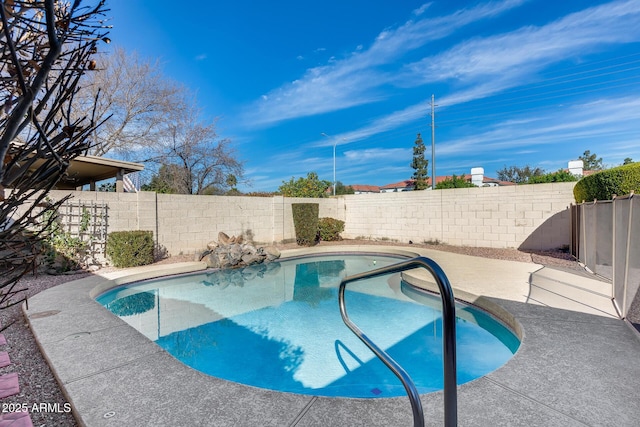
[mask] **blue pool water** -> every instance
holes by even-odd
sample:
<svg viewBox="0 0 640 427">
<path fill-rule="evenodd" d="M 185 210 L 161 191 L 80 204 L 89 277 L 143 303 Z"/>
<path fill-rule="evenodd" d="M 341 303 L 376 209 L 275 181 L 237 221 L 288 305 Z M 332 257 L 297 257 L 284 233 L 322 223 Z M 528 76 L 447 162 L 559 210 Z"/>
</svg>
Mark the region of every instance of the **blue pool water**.
<svg viewBox="0 0 640 427">
<path fill-rule="evenodd" d="M 282 391 L 323 396 L 356 397 L 387 397 L 404 395 L 405 391 L 398 379 L 342 324 L 337 301 L 337 288 L 342 277 L 398 262 L 398 258 L 376 255 L 341 255 L 308 257 L 246 268 L 153 280 L 114 289 L 96 298 L 99 302 L 184 363 L 209 375 L 248 385 Z M 442 360 L 442 323 L 439 296 L 428 295 L 402 282 L 397 274 L 350 284 L 345 295 L 350 317 L 363 331 L 405 368 L 421 393 L 443 389 Z M 512 357 L 520 344 L 516 336 L 499 322 L 476 308 L 459 304 L 457 310 L 458 383 L 462 384 L 495 370 Z"/>
</svg>

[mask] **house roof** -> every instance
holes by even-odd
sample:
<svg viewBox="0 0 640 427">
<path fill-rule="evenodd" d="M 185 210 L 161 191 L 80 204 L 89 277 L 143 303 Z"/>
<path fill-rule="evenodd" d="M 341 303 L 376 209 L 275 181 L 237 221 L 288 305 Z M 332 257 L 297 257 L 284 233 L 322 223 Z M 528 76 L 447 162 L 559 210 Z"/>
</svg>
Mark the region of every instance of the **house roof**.
<svg viewBox="0 0 640 427">
<path fill-rule="evenodd" d="M 406 180 L 391 184 L 389 184 L 380 187 L 380 190 L 389 189 L 404 188 L 413 187 L 415 182 L 414 180 Z"/>
<path fill-rule="evenodd" d="M 517 185 L 516 183 L 509 181 L 504 181 L 493 178 L 485 177 L 483 177 L 483 183 L 495 183 L 499 185 L 500 186 L 508 186 Z"/>
<path fill-rule="evenodd" d="M 375 185 L 366 185 L 356 184 L 354 185 L 350 185 L 350 186 L 354 191 L 359 192 L 365 192 L 376 193 L 380 192 L 380 187 Z"/>
<path fill-rule="evenodd" d="M 69 168 L 67 170 L 67 176 L 56 186 L 60 189 L 71 189 L 95 182 L 118 177 L 119 172 L 121 175 L 144 170 L 144 165 L 137 163 L 123 161 L 94 156 L 79 156 L 70 162 Z"/>
<path fill-rule="evenodd" d="M 88 155 L 86 156 L 78 156 L 71 161 L 67 170 L 67 174 L 56 184 L 56 189 L 67 190 L 72 190 L 85 185 L 112 178 L 121 178 L 125 174 L 144 170 L 144 165 L 137 163 L 123 161 Z M 43 161 L 38 159 L 31 168 L 37 168 Z"/>
</svg>

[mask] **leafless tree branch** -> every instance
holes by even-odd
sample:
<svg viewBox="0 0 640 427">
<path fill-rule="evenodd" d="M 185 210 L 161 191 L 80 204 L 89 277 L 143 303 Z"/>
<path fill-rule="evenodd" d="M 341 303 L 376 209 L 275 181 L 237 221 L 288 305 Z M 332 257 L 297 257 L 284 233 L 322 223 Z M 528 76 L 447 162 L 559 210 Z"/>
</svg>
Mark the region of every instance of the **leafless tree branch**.
<svg viewBox="0 0 640 427">
<path fill-rule="evenodd" d="M 230 140 L 218 136 L 216 129 L 217 120 L 206 121 L 201 118 L 201 114 L 196 105 L 196 101 L 192 98 L 183 98 L 178 108 L 174 109 L 167 121 L 168 135 L 164 138 L 159 139 L 152 148 L 151 160 L 157 164 L 164 166 L 164 174 L 162 178 L 173 192 L 184 194 L 214 194 L 219 193 L 228 186 L 228 177 L 233 175 L 236 179 L 242 177 L 243 167 L 237 156 Z"/>
<path fill-rule="evenodd" d="M 15 289 L 20 278 L 35 267 L 43 238 L 56 210 L 65 200 L 48 202 L 47 194 L 65 174 L 70 161 L 87 150 L 91 144 L 89 137 L 101 121 L 95 121 L 95 115 L 74 117 L 74 101 L 81 77 L 91 69 L 92 56 L 96 53 L 96 43 L 106 37 L 107 31 L 101 20 L 105 12 L 104 1 L 12 0 L 0 0 L 0 109 L 0 226 L 0 268 L 3 273 L 0 282 L 0 309 L 16 304 L 23 299 L 22 289 Z"/>
<path fill-rule="evenodd" d="M 151 62 L 139 57 L 136 53 L 127 53 L 123 48 L 115 48 L 112 53 L 102 56 L 99 69 L 85 76 L 78 98 L 79 103 L 92 104 L 99 90 L 102 94 L 96 106 L 96 116 L 98 120 L 108 116 L 112 116 L 109 121 L 95 132 L 91 153 L 100 156 L 109 153 L 115 153 L 125 157 L 127 153 L 136 152 L 154 144 L 166 130 L 165 121 L 179 105 L 179 101 L 186 89 L 163 76 L 159 62 Z"/>
</svg>

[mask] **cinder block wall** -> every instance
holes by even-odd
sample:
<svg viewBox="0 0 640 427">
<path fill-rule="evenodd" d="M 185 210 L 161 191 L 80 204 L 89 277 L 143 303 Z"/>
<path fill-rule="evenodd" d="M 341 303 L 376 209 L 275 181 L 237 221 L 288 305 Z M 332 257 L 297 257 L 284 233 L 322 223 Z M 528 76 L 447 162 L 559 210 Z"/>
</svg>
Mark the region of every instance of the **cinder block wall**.
<svg viewBox="0 0 640 427">
<path fill-rule="evenodd" d="M 48 196 L 54 200 L 59 200 L 70 194 L 73 201 L 84 201 L 96 203 L 106 203 L 108 207 L 108 216 L 107 221 L 108 227 L 108 231 L 135 230 L 154 230 L 155 217 L 146 217 L 142 216 L 149 210 L 147 203 L 151 200 L 154 193 L 141 193 L 137 194 L 129 193 L 102 192 L 82 191 L 71 191 L 55 190 L 50 192 Z"/>
<path fill-rule="evenodd" d="M 403 192 L 345 196 L 346 222 L 344 237 L 353 238 L 359 237 L 394 240 L 419 243 L 436 241 L 454 245 L 502 248 L 549 249 L 568 245 L 570 241 L 570 218 L 568 208 L 573 201 L 573 188 L 576 183 L 558 183 L 501 187 L 470 188 L 432 191 Z"/>
<path fill-rule="evenodd" d="M 194 253 L 203 249 L 222 232 L 232 235 L 242 235 L 262 244 L 295 239 L 291 203 L 319 202 L 320 216 L 340 219 L 346 222 L 343 238 L 359 237 L 420 243 L 437 241 L 457 245 L 505 248 L 548 249 L 570 244 L 570 219 L 568 207 L 573 201 L 573 183 L 560 183 L 519 186 L 353 195 L 323 199 L 308 199 L 276 197 L 241 197 L 170 195 L 150 192 L 128 193 L 72 192 L 74 199 L 108 203 L 108 231 L 135 230 L 151 230 L 159 244 L 171 254 Z M 50 194 L 52 198 L 60 198 L 70 192 L 55 191 Z"/>
<path fill-rule="evenodd" d="M 223 232 L 231 236 L 244 236 L 258 242 L 272 242 L 274 227 L 274 204 L 272 198 L 205 196 L 175 195 L 157 194 L 158 241 L 172 254 L 183 253 L 193 253 L 206 248 L 207 243 L 218 239 L 219 232 Z"/>
</svg>

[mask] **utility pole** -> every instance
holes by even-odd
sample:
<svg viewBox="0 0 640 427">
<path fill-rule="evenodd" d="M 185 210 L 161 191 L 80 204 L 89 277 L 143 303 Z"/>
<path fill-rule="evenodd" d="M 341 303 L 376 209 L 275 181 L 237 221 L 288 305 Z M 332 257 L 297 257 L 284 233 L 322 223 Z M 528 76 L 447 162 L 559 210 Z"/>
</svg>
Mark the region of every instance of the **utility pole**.
<svg viewBox="0 0 640 427">
<path fill-rule="evenodd" d="M 432 93 L 431 102 L 431 138 L 432 158 L 431 162 L 432 166 L 432 171 L 431 175 L 432 177 L 431 182 L 432 186 L 432 190 L 435 190 L 436 185 L 435 164 L 435 105 L 435 98 Z"/>
</svg>

